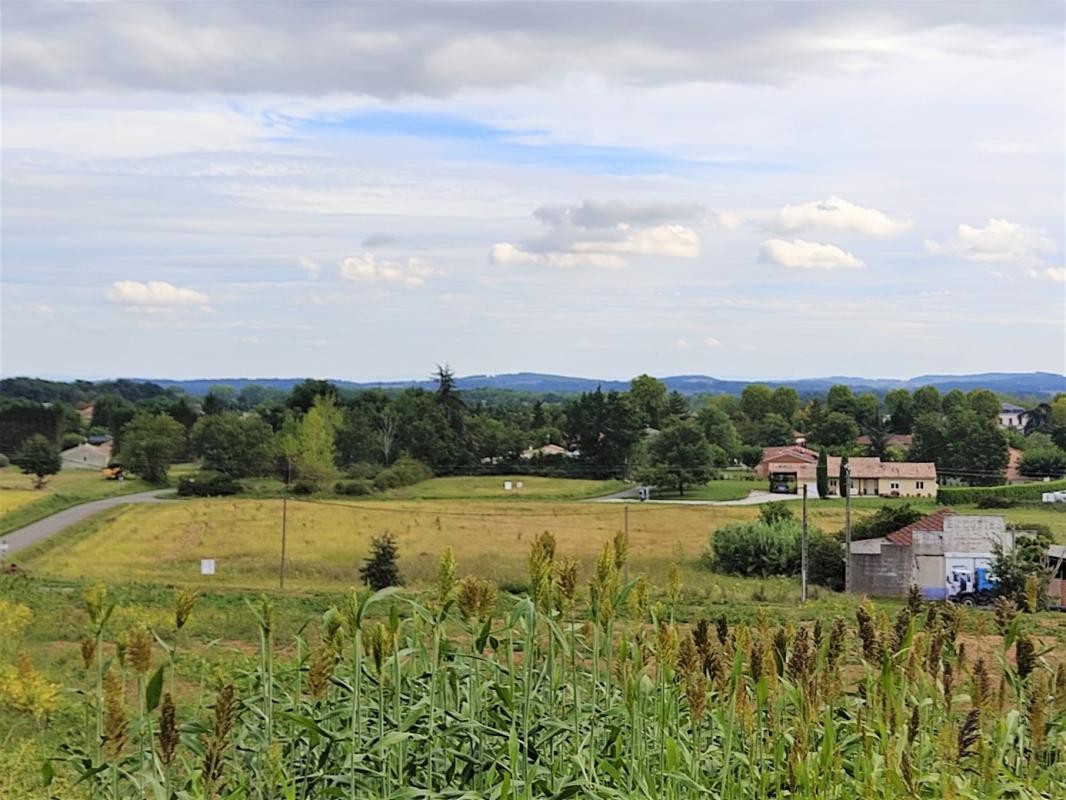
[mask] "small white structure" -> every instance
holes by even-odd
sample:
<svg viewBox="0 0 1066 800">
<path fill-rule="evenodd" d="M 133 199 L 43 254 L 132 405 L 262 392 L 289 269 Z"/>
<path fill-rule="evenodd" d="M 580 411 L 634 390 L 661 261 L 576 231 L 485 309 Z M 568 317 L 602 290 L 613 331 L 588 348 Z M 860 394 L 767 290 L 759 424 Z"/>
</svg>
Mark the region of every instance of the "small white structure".
<svg viewBox="0 0 1066 800">
<path fill-rule="evenodd" d="M 62 469 L 88 469 L 101 470 L 107 466 L 111 458 L 112 452 L 112 443 L 108 441 L 98 445 L 86 443 L 61 451 Z"/>
<path fill-rule="evenodd" d="M 504 481 L 503 485 L 504 491 L 511 491 L 513 487 L 512 481 L 508 480 Z"/>
<path fill-rule="evenodd" d="M 1066 503 L 1066 491 L 1056 491 L 1054 492 L 1048 492 L 1042 493 L 1042 503 Z"/>
<path fill-rule="evenodd" d="M 1003 403 L 998 418 L 999 427 L 1006 429 L 1024 429 L 1028 416 L 1028 412 L 1022 407 L 1009 403 Z"/>
<path fill-rule="evenodd" d="M 201 575 L 215 575 L 216 565 L 215 559 L 201 559 L 200 566 Z"/>
</svg>

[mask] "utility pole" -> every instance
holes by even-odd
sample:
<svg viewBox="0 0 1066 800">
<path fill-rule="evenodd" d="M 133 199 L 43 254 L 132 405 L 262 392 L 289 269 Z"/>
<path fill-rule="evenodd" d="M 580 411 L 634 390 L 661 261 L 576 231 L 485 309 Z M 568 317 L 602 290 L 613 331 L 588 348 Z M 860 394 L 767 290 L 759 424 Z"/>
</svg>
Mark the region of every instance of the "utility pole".
<svg viewBox="0 0 1066 800">
<path fill-rule="evenodd" d="M 850 568 L 851 524 L 851 508 L 850 504 L 851 492 L 851 484 L 850 480 L 851 466 L 850 461 L 844 465 L 845 480 L 842 489 L 845 494 L 845 591 L 850 593 L 851 589 Z"/>
<path fill-rule="evenodd" d="M 806 603 L 808 598 L 808 507 L 807 503 L 808 495 L 808 487 L 805 482 L 803 486 L 802 525 L 801 552 L 801 602 Z"/>
<path fill-rule="evenodd" d="M 287 537 L 287 497 L 291 480 L 291 460 L 286 456 L 287 475 L 283 494 L 283 516 L 282 527 L 281 554 L 279 576 L 279 589 L 284 589 L 285 568 Z"/>
</svg>

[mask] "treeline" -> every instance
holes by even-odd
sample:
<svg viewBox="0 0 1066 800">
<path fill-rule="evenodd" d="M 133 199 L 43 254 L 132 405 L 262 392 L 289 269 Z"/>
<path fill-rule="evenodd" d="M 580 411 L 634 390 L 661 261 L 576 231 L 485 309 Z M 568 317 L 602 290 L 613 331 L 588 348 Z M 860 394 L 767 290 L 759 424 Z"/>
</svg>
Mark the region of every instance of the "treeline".
<svg viewBox="0 0 1066 800">
<path fill-rule="evenodd" d="M 156 479 L 165 478 L 164 463 L 200 458 L 208 470 L 233 478 L 275 474 L 317 491 L 346 482 L 344 490 L 357 493 L 420 474 L 411 464 L 442 475 L 515 472 L 590 477 L 635 477 L 679 488 L 706 480 L 722 467 L 758 464 L 764 447 L 789 445 L 800 439 L 838 455 L 875 455 L 884 459 L 935 461 L 942 476 L 977 485 L 1003 482 L 1011 444 L 1025 450 L 1022 468 L 1035 477 L 1066 474 L 1066 394 L 1032 411 L 1026 431 L 1003 432 L 997 425 L 1001 399 L 989 390 L 939 392 L 935 387 L 891 391 L 882 399 L 838 384 L 822 396 L 802 398 L 793 388 L 749 384 L 739 396 L 686 397 L 646 374 L 634 378 L 627 392 L 593 392 L 554 398 L 498 390 L 459 392 L 451 369 L 438 367 L 435 389 L 343 391 L 327 381 L 306 380 L 287 393 L 265 386 L 215 387 L 201 400 L 172 389 L 126 381 L 66 384 L 22 378 L 4 380 L 3 391 L 80 399 L 63 402 L 0 397 L 0 452 L 11 454 L 32 434 L 40 434 L 56 445 L 68 446 L 86 435 L 111 435 L 116 456 L 128 468 Z M 92 414 L 86 423 L 74 408 L 91 404 Z M 399 477 L 386 472 L 402 461 L 408 465 Z"/>
</svg>

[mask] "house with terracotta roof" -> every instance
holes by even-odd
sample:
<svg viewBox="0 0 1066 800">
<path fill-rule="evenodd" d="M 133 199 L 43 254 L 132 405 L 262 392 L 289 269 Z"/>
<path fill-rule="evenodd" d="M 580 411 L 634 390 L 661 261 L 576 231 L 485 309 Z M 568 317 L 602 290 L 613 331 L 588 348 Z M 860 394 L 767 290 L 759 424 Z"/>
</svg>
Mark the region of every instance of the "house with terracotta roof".
<svg viewBox="0 0 1066 800">
<path fill-rule="evenodd" d="M 1007 551 L 1013 549 L 1016 532 L 1007 529 L 1003 516 L 958 514 L 952 508 L 944 508 L 884 537 L 852 542 L 848 556 L 852 592 L 877 596 L 905 596 L 912 585 L 918 586 L 926 599 L 945 599 L 959 592 L 972 591 L 979 570 L 989 571 L 997 547 Z"/>
<path fill-rule="evenodd" d="M 935 497 L 938 489 L 936 468 L 933 462 L 883 462 L 877 457 L 853 457 L 849 461 L 851 472 L 851 496 L 916 497 Z M 757 474 L 769 480 L 771 492 L 795 492 L 806 483 L 809 487 L 808 492 L 816 494 L 818 452 L 805 447 L 785 446 L 764 449 L 762 460 L 756 469 Z M 828 456 L 829 494 L 840 496 L 839 478 L 841 457 Z"/>
</svg>

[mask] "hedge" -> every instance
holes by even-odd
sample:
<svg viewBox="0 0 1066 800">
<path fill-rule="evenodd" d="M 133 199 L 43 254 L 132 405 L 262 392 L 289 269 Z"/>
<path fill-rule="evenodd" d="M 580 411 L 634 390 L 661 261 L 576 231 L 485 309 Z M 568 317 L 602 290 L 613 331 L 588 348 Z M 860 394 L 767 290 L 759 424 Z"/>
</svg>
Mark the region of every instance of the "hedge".
<svg viewBox="0 0 1066 800">
<path fill-rule="evenodd" d="M 198 497 L 229 496 L 241 493 L 243 488 L 240 483 L 229 476 L 221 473 L 201 472 L 195 475 L 183 477 L 179 480 L 177 494 L 183 497 Z"/>
<path fill-rule="evenodd" d="M 985 497 L 993 496 L 1016 500 L 1041 500 L 1042 493 L 1066 490 L 1066 478 L 1056 481 L 981 487 L 948 487 L 939 489 L 937 495 L 937 501 L 942 504 L 950 505 L 959 504 L 975 504 Z"/>
</svg>

